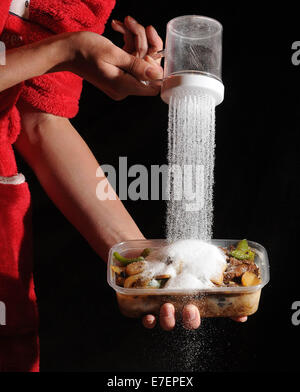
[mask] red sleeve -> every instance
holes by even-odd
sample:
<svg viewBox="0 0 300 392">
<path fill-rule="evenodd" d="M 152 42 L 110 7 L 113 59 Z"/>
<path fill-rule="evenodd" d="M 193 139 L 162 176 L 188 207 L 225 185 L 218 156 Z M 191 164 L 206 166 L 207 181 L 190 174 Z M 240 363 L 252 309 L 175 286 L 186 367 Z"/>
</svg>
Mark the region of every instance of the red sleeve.
<svg viewBox="0 0 300 392">
<path fill-rule="evenodd" d="M 7 18 L 10 5 L 11 1 L 12 0 L 1 0 L 0 3 L 0 36 L 1 34 L 3 29 Z"/>
<path fill-rule="evenodd" d="M 22 84 L 19 84 L 0 93 L 0 176 L 10 176 L 15 174 L 17 170 L 13 151 L 11 145 L 16 139 L 18 135 L 20 127 L 20 119 L 19 114 L 15 107 L 15 103 L 20 95 Z M 0 39 L 2 38 L 2 34 L 8 17 L 8 13 L 11 1 L 12 0 L 0 0 Z"/>
<path fill-rule="evenodd" d="M 86 30 L 95 32 L 102 34 L 104 30 L 105 24 L 115 4 L 115 0 L 34 0 L 30 0 L 30 20 L 46 27 L 50 30 L 55 33 L 69 32 Z"/>
<path fill-rule="evenodd" d="M 29 21 L 34 26 L 35 35 L 28 31 L 28 38 L 30 42 L 45 38 L 45 34 L 50 35 L 66 32 L 83 31 L 91 31 L 102 34 L 104 30 L 105 24 L 115 4 L 115 0 L 30 0 Z M 69 72 L 61 72 L 57 73 L 49 74 L 26 81 L 21 94 L 21 98 L 34 107 L 43 111 L 56 115 L 71 118 L 77 114 L 78 110 L 79 100 L 82 88 L 82 79 L 76 75 Z M 37 34 L 37 26 L 41 31 L 41 35 Z"/>
</svg>

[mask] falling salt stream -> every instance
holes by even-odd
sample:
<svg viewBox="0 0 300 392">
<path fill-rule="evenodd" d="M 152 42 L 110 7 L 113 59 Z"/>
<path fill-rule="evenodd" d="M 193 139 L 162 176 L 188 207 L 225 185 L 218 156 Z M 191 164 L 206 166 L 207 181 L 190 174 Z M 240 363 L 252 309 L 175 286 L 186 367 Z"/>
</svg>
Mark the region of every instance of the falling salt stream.
<svg viewBox="0 0 300 392">
<path fill-rule="evenodd" d="M 164 77 L 161 90 L 161 97 L 169 106 L 168 131 L 168 161 L 169 171 L 167 192 L 166 237 L 169 242 L 185 239 L 197 239 L 209 242 L 212 238 L 213 216 L 214 155 L 215 147 L 215 107 L 223 101 L 224 95 L 224 87 L 221 80 L 222 38 L 222 25 L 214 19 L 196 15 L 185 15 L 173 19 L 168 23 L 165 47 Z M 174 334 L 166 344 L 166 349 L 159 352 L 166 352 L 165 364 L 168 370 L 172 368 L 181 371 L 187 371 L 208 370 L 215 366 L 216 349 L 222 345 L 215 344 L 215 323 L 208 318 L 203 320 L 203 325 L 197 330 L 187 330 L 177 326 Z M 186 297 L 181 302 L 188 303 L 190 299 Z"/>
<path fill-rule="evenodd" d="M 215 146 L 215 102 L 213 97 L 191 87 L 187 87 L 170 96 L 168 124 L 168 163 L 169 167 L 168 186 L 167 214 L 166 221 L 166 236 L 169 242 L 181 239 L 198 239 L 209 241 L 212 237 L 213 213 L 213 197 Z M 207 371 L 213 366 L 215 349 L 212 349 L 212 339 L 215 329 L 214 324 L 206 319 L 204 325 L 198 330 L 192 332 L 182 328 L 178 328 L 176 342 L 172 340 L 177 360 L 170 365 L 170 357 L 167 353 L 165 360 L 173 369 L 187 371 Z M 178 175 L 178 167 L 180 172 L 182 176 Z"/>
<path fill-rule="evenodd" d="M 169 199 L 167 203 L 166 236 L 169 241 L 191 238 L 209 241 L 212 236 L 213 212 L 214 155 L 215 143 L 215 101 L 210 95 L 200 93 L 192 88 L 187 88 L 179 94 L 175 94 L 170 98 L 169 107 L 168 138 L 168 164 L 170 169 L 168 181 Z"/>
</svg>

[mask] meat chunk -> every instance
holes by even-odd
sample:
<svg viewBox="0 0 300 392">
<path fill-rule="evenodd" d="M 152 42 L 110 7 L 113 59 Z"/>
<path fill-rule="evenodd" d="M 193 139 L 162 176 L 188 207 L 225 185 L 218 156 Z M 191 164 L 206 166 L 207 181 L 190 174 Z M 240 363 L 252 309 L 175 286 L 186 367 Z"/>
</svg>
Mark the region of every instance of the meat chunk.
<svg viewBox="0 0 300 392">
<path fill-rule="evenodd" d="M 236 279 L 241 277 L 246 271 L 252 272 L 258 275 L 259 271 L 257 266 L 253 263 L 250 263 L 236 259 L 231 257 L 228 265 L 226 271 L 225 269 L 224 278 L 224 283 L 228 283 L 230 281 L 236 280 Z"/>
</svg>

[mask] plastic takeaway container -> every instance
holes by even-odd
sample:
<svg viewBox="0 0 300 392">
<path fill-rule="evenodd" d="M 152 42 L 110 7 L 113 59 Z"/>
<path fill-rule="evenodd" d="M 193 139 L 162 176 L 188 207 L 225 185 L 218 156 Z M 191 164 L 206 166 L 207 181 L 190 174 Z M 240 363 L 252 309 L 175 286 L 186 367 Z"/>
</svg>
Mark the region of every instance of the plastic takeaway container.
<svg viewBox="0 0 300 392">
<path fill-rule="evenodd" d="M 132 240 L 119 243 L 115 245 L 110 249 L 107 269 L 107 277 L 109 285 L 115 290 L 120 310 L 122 314 L 128 317 L 138 318 L 146 314 L 158 314 L 161 305 L 166 302 L 172 303 L 175 307 L 176 311 L 180 312 L 184 305 L 190 303 L 195 304 L 198 308 L 202 317 L 238 317 L 251 315 L 257 311 L 259 303 L 262 288 L 269 282 L 269 265 L 268 256 L 265 248 L 261 245 L 252 241 L 248 241 L 249 246 L 254 249 L 256 254 L 255 261 L 260 270 L 261 283 L 255 286 L 244 287 L 240 286 L 224 287 L 226 286 L 218 286 L 202 290 L 196 289 L 189 290 L 161 288 L 157 289 L 149 288 L 124 288 L 117 285 L 115 281 L 115 274 L 111 269 L 111 265 L 120 265 L 118 261 L 113 257 L 113 253 L 117 252 L 124 256 L 139 255 L 146 248 L 155 249 L 168 245 L 167 241 L 163 239 L 155 239 L 151 240 Z M 215 246 L 226 247 L 237 244 L 239 240 L 229 239 L 215 239 L 210 241 Z"/>
</svg>

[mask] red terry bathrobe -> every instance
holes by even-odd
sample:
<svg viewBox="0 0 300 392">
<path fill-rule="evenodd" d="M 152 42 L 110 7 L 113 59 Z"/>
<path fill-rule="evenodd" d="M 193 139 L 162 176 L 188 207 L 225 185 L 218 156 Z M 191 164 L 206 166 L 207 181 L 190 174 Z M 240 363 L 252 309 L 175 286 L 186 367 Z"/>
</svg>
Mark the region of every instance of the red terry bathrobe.
<svg viewBox="0 0 300 392">
<path fill-rule="evenodd" d="M 23 176 L 18 173 L 12 145 L 16 140 L 21 129 L 20 118 L 16 105 L 20 98 L 42 111 L 69 118 L 74 117 L 77 113 L 82 84 L 81 78 L 68 72 L 60 72 L 39 77 L 29 80 L 0 93 L 0 291 L 1 311 L 6 313 L 0 315 L 0 371 L 39 371 L 38 326 L 38 317 L 33 280 L 33 270 L 31 246 L 30 211 L 30 192 Z M 87 30 L 102 34 L 107 20 L 116 0 L 0 0 L 0 40 L 5 43 L 7 49 L 28 44 L 58 33 Z"/>
</svg>

